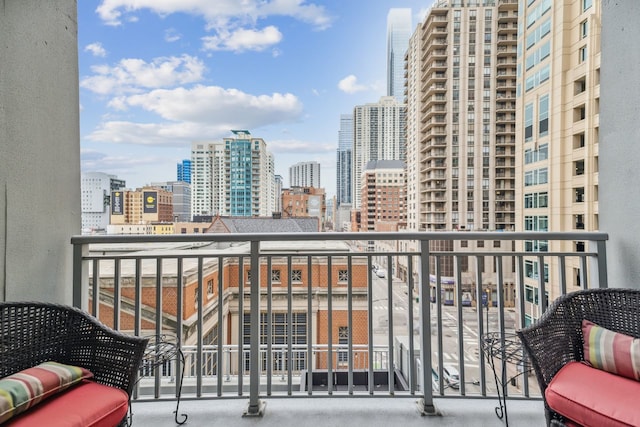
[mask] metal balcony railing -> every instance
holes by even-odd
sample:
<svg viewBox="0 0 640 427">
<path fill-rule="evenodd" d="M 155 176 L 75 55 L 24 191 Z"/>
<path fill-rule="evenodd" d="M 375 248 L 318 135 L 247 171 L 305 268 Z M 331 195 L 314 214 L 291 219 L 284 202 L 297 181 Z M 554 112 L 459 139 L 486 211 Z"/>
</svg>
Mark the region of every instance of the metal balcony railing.
<svg viewBox="0 0 640 427">
<path fill-rule="evenodd" d="M 494 399 L 496 390 L 480 345 L 486 332 L 508 333 L 535 320 L 555 297 L 577 288 L 607 287 L 605 232 L 408 232 L 404 233 L 346 233 L 216 234 L 145 236 L 73 236 L 74 253 L 73 305 L 86 309 L 115 329 L 138 335 L 175 335 L 186 358 L 169 361 L 154 371 L 143 371 L 134 399 L 141 400 L 175 398 L 180 390 L 185 398 L 249 397 L 248 415 L 262 412 L 261 396 L 307 397 L 384 396 L 418 397 L 423 414 L 435 412 L 433 396 L 469 396 Z M 509 385 L 507 393 L 510 398 L 539 398 L 538 386 L 524 374 L 521 381 Z M 459 385 L 449 384 L 443 375 L 445 365 L 453 365 L 460 373 Z M 504 366 L 509 373 L 517 372 L 518 366 Z"/>
</svg>

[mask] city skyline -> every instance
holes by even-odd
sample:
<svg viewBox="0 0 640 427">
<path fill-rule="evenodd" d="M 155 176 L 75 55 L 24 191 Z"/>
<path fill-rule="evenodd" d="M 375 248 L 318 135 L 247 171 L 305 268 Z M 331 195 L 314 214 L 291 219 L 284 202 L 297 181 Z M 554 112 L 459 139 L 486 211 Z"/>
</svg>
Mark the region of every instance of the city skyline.
<svg viewBox="0 0 640 427">
<path fill-rule="evenodd" d="M 362 2 L 299 1 L 286 6 L 275 2 L 247 2 L 241 7 L 230 1 L 226 8 L 196 0 L 189 9 L 179 2 L 159 5 L 154 2 L 113 1 L 105 0 L 98 4 L 81 1 L 78 5 L 82 172 L 97 171 L 116 175 L 134 189 L 151 182 L 174 180 L 176 163 L 189 158 L 192 142 L 220 142 L 231 134 L 231 129 L 247 129 L 263 138 L 275 157 L 275 173 L 287 177 L 288 168 L 299 161 L 317 161 L 322 165 L 323 186 L 331 196 L 335 194 L 336 154 L 341 114 L 351 113 L 354 106 L 376 101 L 386 90 L 386 22 L 389 9 L 398 7 L 411 8 L 413 21 L 418 22 L 431 6 L 432 1 L 382 1 L 362 7 Z"/>
</svg>

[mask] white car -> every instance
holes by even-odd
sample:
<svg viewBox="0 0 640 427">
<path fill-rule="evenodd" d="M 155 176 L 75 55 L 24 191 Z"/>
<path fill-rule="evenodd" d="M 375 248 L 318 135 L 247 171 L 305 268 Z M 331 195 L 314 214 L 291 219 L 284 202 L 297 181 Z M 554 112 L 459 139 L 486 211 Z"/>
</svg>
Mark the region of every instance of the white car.
<svg viewBox="0 0 640 427">
<path fill-rule="evenodd" d="M 445 379 L 451 388 L 456 389 L 460 388 L 460 377 L 459 372 L 456 366 L 449 364 L 443 364 L 443 375 Z"/>
<path fill-rule="evenodd" d="M 385 278 L 387 273 L 386 269 L 382 268 L 378 268 L 376 271 L 376 273 L 377 277 L 381 278 Z"/>
</svg>

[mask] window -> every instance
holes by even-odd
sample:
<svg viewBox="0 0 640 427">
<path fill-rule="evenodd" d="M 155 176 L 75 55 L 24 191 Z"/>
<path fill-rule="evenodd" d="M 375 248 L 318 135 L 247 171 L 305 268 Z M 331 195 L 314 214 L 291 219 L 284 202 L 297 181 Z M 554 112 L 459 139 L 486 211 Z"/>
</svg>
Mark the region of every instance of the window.
<svg viewBox="0 0 640 427">
<path fill-rule="evenodd" d="M 272 282 L 280 282 L 281 280 L 281 274 L 280 270 L 272 270 L 271 273 L 271 278 Z"/>
<path fill-rule="evenodd" d="M 284 372 L 289 369 L 296 370 L 302 370 L 306 369 L 306 350 L 295 350 L 307 344 L 307 313 L 291 313 L 291 322 L 287 313 L 272 313 L 271 320 L 271 336 L 273 345 L 282 347 L 289 344 L 289 323 L 291 323 L 291 344 L 294 348 L 292 355 L 293 359 L 289 359 L 287 352 L 274 352 L 272 360 L 272 367 L 274 371 Z M 260 313 L 260 342 L 266 344 L 268 335 L 268 318 L 267 313 Z M 245 312 L 243 317 L 244 337 L 244 344 L 248 346 L 251 338 L 250 329 L 251 316 L 249 312 Z M 249 355 L 247 351 L 244 358 L 244 366 L 247 371 L 249 368 Z M 262 370 L 266 371 L 268 358 L 262 358 L 260 364 Z"/>
<path fill-rule="evenodd" d="M 343 364 L 348 362 L 348 349 L 342 350 L 343 348 L 347 348 L 349 341 L 349 331 L 348 327 L 344 326 L 340 326 L 338 330 L 338 337 L 339 341 L 338 343 L 341 349 L 338 353 L 338 363 L 343 363 Z"/>
<path fill-rule="evenodd" d="M 338 282 L 345 283 L 348 281 L 349 273 L 348 275 L 348 270 L 339 270 L 338 273 Z"/>
<path fill-rule="evenodd" d="M 213 280 L 211 279 L 210 278 L 207 282 L 207 291 L 208 295 L 212 295 L 213 293 Z"/>
<path fill-rule="evenodd" d="M 580 23 L 580 38 L 586 38 L 588 34 L 588 21 L 586 20 Z"/>
<path fill-rule="evenodd" d="M 584 173 L 584 160 L 579 160 L 574 162 L 574 175 L 576 176 L 583 175 Z"/>
<path fill-rule="evenodd" d="M 533 103 L 525 105 L 525 142 L 531 141 L 533 137 Z"/>
<path fill-rule="evenodd" d="M 587 46 L 584 46 L 579 49 L 579 59 L 578 57 L 579 63 L 582 63 L 586 61 L 587 59 Z"/>
<path fill-rule="evenodd" d="M 477 243 L 477 248 L 484 248 L 484 241 L 480 240 L 478 240 Z"/>
<path fill-rule="evenodd" d="M 591 7 L 592 5 L 592 1 L 594 0 L 582 0 L 582 10 L 585 11 Z"/>
<path fill-rule="evenodd" d="M 548 94 L 541 97 L 539 103 L 539 137 L 546 136 L 548 133 L 548 129 L 549 125 L 548 121 L 549 113 L 549 96 Z"/>
<path fill-rule="evenodd" d="M 579 202 L 584 202 L 584 187 L 577 187 L 579 188 L 574 188 L 575 200 L 575 202 L 581 203 Z"/>
<path fill-rule="evenodd" d="M 525 216 L 525 231 L 548 231 L 548 216 Z"/>
<path fill-rule="evenodd" d="M 291 281 L 294 282 L 298 282 L 298 283 L 302 282 L 302 270 L 297 269 L 291 271 Z"/>
</svg>

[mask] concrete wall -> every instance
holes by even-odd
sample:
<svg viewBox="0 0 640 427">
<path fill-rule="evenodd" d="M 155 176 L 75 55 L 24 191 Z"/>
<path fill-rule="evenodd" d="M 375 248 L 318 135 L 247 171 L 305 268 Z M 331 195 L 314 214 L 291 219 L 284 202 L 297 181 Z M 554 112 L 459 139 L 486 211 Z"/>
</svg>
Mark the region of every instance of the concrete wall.
<svg viewBox="0 0 640 427">
<path fill-rule="evenodd" d="M 637 43 L 640 38 L 640 3 L 636 0 L 602 0 L 602 35 L 599 161 L 599 202 L 600 230 L 609 233 L 610 240 L 607 244 L 609 287 L 640 287 L 640 81 L 637 74 L 640 69 L 640 50 Z"/>
<path fill-rule="evenodd" d="M 69 237 L 81 231 L 80 181 L 79 108 L 77 25 L 77 5 L 75 0 L 0 0 L 0 300 L 41 300 L 71 304 L 72 284 L 72 250 Z"/>
</svg>

